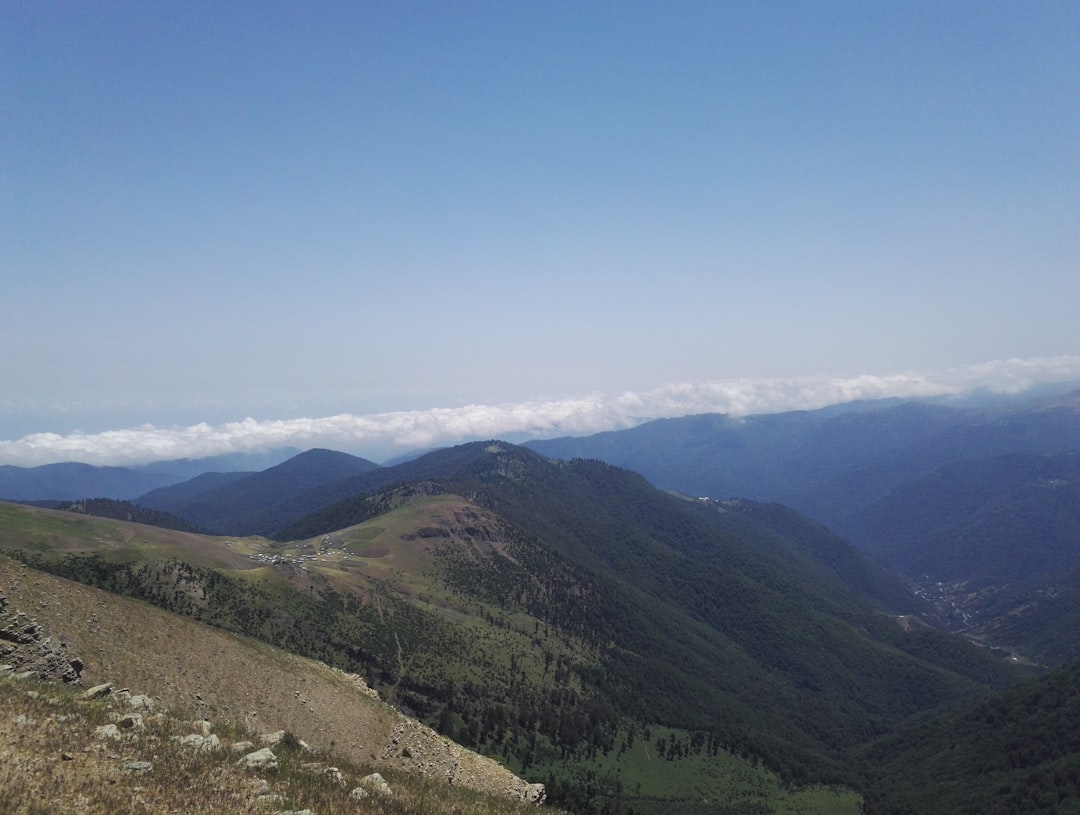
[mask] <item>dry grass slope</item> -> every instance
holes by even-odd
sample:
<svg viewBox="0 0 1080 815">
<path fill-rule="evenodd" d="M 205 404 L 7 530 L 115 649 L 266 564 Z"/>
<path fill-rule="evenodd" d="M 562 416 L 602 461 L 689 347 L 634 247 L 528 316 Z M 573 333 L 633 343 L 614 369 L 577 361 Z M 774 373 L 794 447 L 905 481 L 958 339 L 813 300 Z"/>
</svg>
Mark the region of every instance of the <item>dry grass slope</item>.
<svg viewBox="0 0 1080 815">
<path fill-rule="evenodd" d="M 376 700 L 361 679 L 256 642 L 167 613 L 143 603 L 119 597 L 48 575 L 0 556 L 0 590 L 10 609 L 22 611 L 84 662 L 83 687 L 106 682 L 148 696 L 171 714 L 153 738 L 161 757 L 149 760 L 162 770 L 138 776 L 122 769 L 124 761 L 142 760 L 116 746 L 104 748 L 88 735 L 109 713 L 107 703 L 81 708 L 57 690 L 34 689 L 41 695 L 35 700 L 9 678 L 0 697 L 0 770 L 7 799 L 0 799 L 0 812 L 245 812 L 253 796 L 251 779 L 227 761 L 173 754 L 168 737 L 182 721 L 208 720 L 228 738 L 285 730 L 312 746 L 317 756 L 354 778 L 373 771 L 410 782 L 415 790 L 413 805 L 397 794 L 392 802 L 356 803 L 314 774 L 307 796 L 330 789 L 313 809 L 314 815 L 330 812 L 516 812 L 531 809 L 510 799 L 531 792 L 525 783 L 496 763 L 460 747 Z M 10 797 L 36 788 L 41 793 Z M 166 781 L 177 773 L 184 783 Z M 121 784 L 119 798 L 109 790 Z M 287 774 L 287 760 L 277 772 Z"/>
</svg>

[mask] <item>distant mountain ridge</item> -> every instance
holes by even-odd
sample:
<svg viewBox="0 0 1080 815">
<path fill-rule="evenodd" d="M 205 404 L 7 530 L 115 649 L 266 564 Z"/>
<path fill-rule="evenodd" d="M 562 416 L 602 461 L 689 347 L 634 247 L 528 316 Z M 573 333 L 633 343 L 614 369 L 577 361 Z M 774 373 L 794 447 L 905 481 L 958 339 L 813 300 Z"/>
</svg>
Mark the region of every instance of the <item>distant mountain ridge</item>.
<svg viewBox="0 0 1080 815">
<path fill-rule="evenodd" d="M 153 489 L 184 481 L 207 472 L 226 470 L 258 471 L 279 463 L 297 454 L 297 449 L 287 447 L 261 453 L 244 453 L 226 454 L 198 459 L 180 459 L 130 467 L 98 466 L 75 462 L 50 464 L 27 468 L 0 464 L 0 499 L 17 501 L 66 500 L 72 501 L 90 498 L 133 499 Z"/>
<path fill-rule="evenodd" d="M 379 469 L 379 465 L 356 456 L 324 449 L 313 449 L 297 455 L 273 467 L 254 473 L 219 476 L 200 476 L 192 481 L 156 490 L 136 498 L 136 503 L 149 508 L 170 512 L 214 533 L 235 535 L 264 534 L 266 529 L 280 527 L 283 504 L 298 495 L 318 491 L 324 486 Z"/>
<path fill-rule="evenodd" d="M 964 459 L 944 465 L 925 476 L 906 483 L 859 512 L 850 523 L 851 536 L 871 552 L 911 575 L 926 575 L 938 581 L 973 580 L 975 585 L 1021 582 L 1080 568 L 1080 452 L 1044 455 L 1017 454 L 979 459 Z"/>
<path fill-rule="evenodd" d="M 527 442 L 524 446 L 555 458 L 595 458 L 640 472 L 661 488 L 712 498 L 743 497 L 786 504 L 843 533 L 854 514 L 907 481 L 926 475 L 953 460 L 1013 454 L 1065 453 L 1080 448 L 1080 391 L 999 408 L 963 408 L 919 402 L 862 403 L 823 409 L 735 418 L 718 413 L 652 421 L 627 430 Z"/>
</svg>

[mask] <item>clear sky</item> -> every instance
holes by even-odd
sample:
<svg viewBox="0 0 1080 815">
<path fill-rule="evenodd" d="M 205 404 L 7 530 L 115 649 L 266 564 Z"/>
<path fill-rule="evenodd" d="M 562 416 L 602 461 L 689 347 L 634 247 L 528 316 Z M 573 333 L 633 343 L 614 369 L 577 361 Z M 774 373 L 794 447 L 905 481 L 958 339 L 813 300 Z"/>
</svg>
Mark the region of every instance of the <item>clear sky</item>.
<svg viewBox="0 0 1080 815">
<path fill-rule="evenodd" d="M 351 427 L 377 425 L 382 448 L 514 430 L 585 430 L 703 409 L 782 409 L 852 396 L 946 390 L 987 377 L 1080 378 L 1080 4 L 1073 2 L 512 2 L 0 2 L 0 464 L 69 459 L 107 461 L 220 450 L 242 438 L 332 445 L 334 435 L 295 432 L 333 417 Z M 137 447 L 134 427 L 177 440 L 154 450 Z M 356 453 L 377 437 L 350 430 Z M 435 427 L 407 440 L 398 425 Z"/>
</svg>

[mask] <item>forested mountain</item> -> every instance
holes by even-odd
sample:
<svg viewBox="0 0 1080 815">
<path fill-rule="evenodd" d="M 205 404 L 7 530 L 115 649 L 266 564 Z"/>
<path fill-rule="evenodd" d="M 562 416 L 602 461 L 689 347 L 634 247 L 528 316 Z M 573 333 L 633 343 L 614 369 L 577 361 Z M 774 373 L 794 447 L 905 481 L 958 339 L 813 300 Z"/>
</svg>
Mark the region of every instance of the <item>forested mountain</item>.
<svg viewBox="0 0 1080 815">
<path fill-rule="evenodd" d="M 144 473 L 133 469 L 120 467 L 102 467 L 79 463 L 57 463 L 28 468 L 5 465 L 0 466 L 0 499 L 21 501 L 34 500 L 74 500 L 87 497 L 104 497 L 118 499 L 129 499 L 160 485 L 168 483 L 168 477 L 157 473 Z"/>
<path fill-rule="evenodd" d="M 282 505 L 300 494 L 312 493 L 317 496 L 323 487 L 378 468 L 373 462 L 348 454 L 322 449 L 313 449 L 297 455 L 280 464 L 262 471 L 243 475 L 201 476 L 193 480 L 153 491 L 135 500 L 140 505 L 169 512 L 185 519 L 207 531 L 238 536 L 261 533 L 280 525 L 279 519 L 285 511 Z"/>
<path fill-rule="evenodd" d="M 911 575 L 923 575 L 938 581 L 968 580 L 973 587 L 1005 583 L 1019 583 L 1080 568 L 1080 452 L 1053 455 L 1013 455 L 982 459 L 966 459 L 945 465 L 920 478 L 908 482 L 862 510 L 851 520 L 850 534 L 862 547 Z"/>
<path fill-rule="evenodd" d="M 858 782 L 846 752 L 913 718 L 954 707 L 1019 679 L 1017 667 L 957 638 L 920 627 L 900 627 L 892 615 L 918 609 L 918 602 L 834 536 L 782 508 L 719 505 L 660 492 L 639 475 L 595 461 L 554 462 L 512 445 L 490 442 L 438 451 L 406 465 L 417 480 L 405 482 L 398 472 L 371 471 L 395 484 L 308 518 L 312 536 L 292 542 L 222 539 L 98 527 L 83 534 L 74 522 L 10 510 L 1 539 L 6 550 L 40 567 L 146 600 L 365 674 L 387 698 L 469 745 L 499 756 L 527 775 L 590 791 L 595 800 L 632 802 L 642 811 L 716 811 L 671 792 L 678 779 L 714 777 L 727 762 L 757 762 L 789 782 Z M 633 789 L 619 773 L 648 755 L 654 759 Z M 318 518 L 343 518 L 355 511 L 352 527 L 322 527 Z M 733 802 L 723 811 L 750 812 L 759 804 Z M 730 776 L 709 785 L 709 796 L 729 788 Z"/>
<path fill-rule="evenodd" d="M 885 738 L 859 752 L 868 776 L 867 815 L 1009 815 L 1021 812 L 1080 813 L 1080 664 L 1074 663 L 1038 679 L 985 699 L 970 709 Z"/>
</svg>

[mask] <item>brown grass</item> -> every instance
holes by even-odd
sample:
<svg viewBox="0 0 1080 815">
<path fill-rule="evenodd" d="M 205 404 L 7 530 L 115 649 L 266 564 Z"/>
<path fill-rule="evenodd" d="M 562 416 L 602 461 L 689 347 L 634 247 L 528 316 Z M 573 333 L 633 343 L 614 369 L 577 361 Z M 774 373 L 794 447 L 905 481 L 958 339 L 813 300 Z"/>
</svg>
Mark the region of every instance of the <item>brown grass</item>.
<svg viewBox="0 0 1080 815">
<path fill-rule="evenodd" d="M 237 755 L 227 749 L 201 755 L 173 740 L 193 729 L 189 722 L 170 714 L 145 716 L 143 726 L 123 731 L 120 739 L 99 739 L 96 727 L 118 720 L 126 708 L 121 697 L 84 701 L 75 688 L 50 686 L 31 680 L 4 679 L 0 681 L 0 811 L 8 815 L 94 815 L 190 813 L 256 813 L 308 809 L 319 815 L 366 813 L 393 815 L 472 813 L 479 815 L 522 815 L 536 808 L 468 790 L 453 790 L 431 780 L 399 770 L 380 768 L 391 788 L 392 799 L 374 795 L 360 802 L 348 798 L 350 790 L 376 768 L 331 754 L 312 753 L 297 746 L 277 745 L 278 769 L 254 773 L 236 766 Z M 225 745 L 247 734 L 234 728 L 222 732 Z M 336 766 L 345 783 L 338 783 L 327 775 L 327 768 Z M 149 770 L 132 769 L 135 762 L 149 762 Z"/>
<path fill-rule="evenodd" d="M 389 778 L 410 779 L 411 793 L 402 792 L 393 809 L 366 808 L 346 799 L 336 803 L 339 789 L 316 793 L 313 781 L 302 797 L 320 799 L 314 815 L 330 812 L 519 812 L 501 793 L 521 781 L 495 763 L 457 746 L 374 699 L 361 680 L 316 662 L 163 611 L 142 602 L 113 595 L 31 569 L 0 556 L 0 591 L 12 609 L 23 611 L 84 661 L 83 687 L 103 682 L 152 697 L 176 722 L 208 718 L 217 732 L 234 735 L 287 730 L 309 744 L 319 756 L 357 777 L 375 769 Z M 157 741 L 103 745 L 91 739 L 92 726 L 110 713 L 108 707 L 78 706 L 57 690 L 41 689 L 42 699 L 31 699 L 8 679 L 0 699 L 0 812 L 248 812 L 248 779 L 232 771 L 231 764 L 171 752 L 170 731 L 150 733 Z M 121 768 L 127 760 L 148 760 L 184 781 L 173 786 L 156 776 L 134 776 Z M 430 798 L 448 796 L 447 775 L 456 787 L 471 789 L 468 807 L 457 809 L 435 809 Z M 24 727 L 15 722 L 21 714 L 36 724 Z M 408 794 L 425 804 L 405 804 Z M 61 719 L 73 709 L 79 719 Z M 61 700 L 50 706 L 45 697 Z"/>
</svg>

